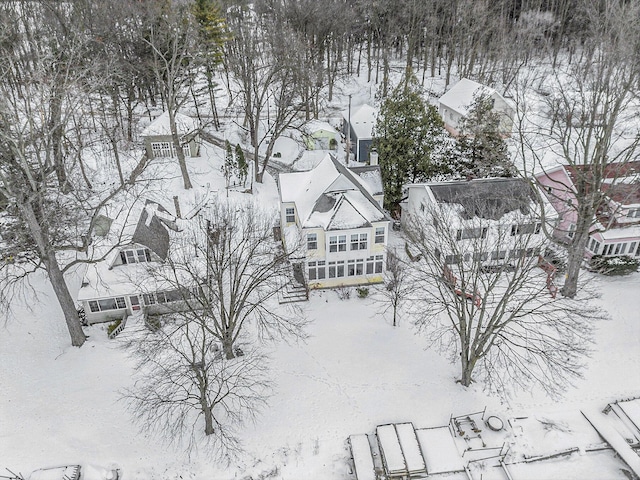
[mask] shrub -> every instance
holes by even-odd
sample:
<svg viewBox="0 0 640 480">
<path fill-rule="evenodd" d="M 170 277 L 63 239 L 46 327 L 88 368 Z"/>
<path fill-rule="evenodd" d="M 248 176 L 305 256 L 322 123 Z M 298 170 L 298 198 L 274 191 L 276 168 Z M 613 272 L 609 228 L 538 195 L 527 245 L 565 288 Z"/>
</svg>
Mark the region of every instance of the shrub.
<svg viewBox="0 0 640 480">
<path fill-rule="evenodd" d="M 610 276 L 619 275 L 625 275 L 637 271 L 640 261 L 629 256 L 605 257 L 599 255 L 591 257 L 590 264 L 590 269 L 595 272 Z"/>
<path fill-rule="evenodd" d="M 117 319 L 108 325 L 107 330 L 107 334 L 110 335 L 111 335 L 114 330 L 120 325 L 122 321 L 121 319 Z"/>
<path fill-rule="evenodd" d="M 351 291 L 350 287 L 343 285 L 339 285 L 336 289 L 338 296 L 341 300 L 346 300 L 350 298 Z"/>
<path fill-rule="evenodd" d="M 369 293 L 369 288 L 367 287 L 358 287 L 356 290 L 359 298 L 363 299 L 367 297 Z"/>
</svg>

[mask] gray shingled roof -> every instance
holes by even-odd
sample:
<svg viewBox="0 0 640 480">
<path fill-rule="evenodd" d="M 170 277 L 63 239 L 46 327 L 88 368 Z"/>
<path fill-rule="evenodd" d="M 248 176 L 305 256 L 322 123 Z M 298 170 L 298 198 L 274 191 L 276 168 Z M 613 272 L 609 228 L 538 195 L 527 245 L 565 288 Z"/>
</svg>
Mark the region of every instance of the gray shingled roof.
<svg viewBox="0 0 640 480">
<path fill-rule="evenodd" d="M 464 219 L 470 219 L 474 217 L 497 220 L 507 213 L 518 209 L 524 214 L 528 214 L 532 203 L 536 199 L 531 182 L 525 179 L 517 178 L 491 178 L 487 179 L 478 179 L 467 181 L 433 184 L 429 186 L 438 203 L 459 204 L 465 209 L 461 214 Z"/>
<path fill-rule="evenodd" d="M 157 255 L 164 261 L 167 257 L 169 248 L 170 238 L 167 230 L 168 224 L 156 215 L 150 215 L 149 211 L 146 207 L 151 204 L 156 204 L 158 211 L 171 215 L 166 209 L 156 202 L 147 199 L 145 203 L 145 207 L 142 211 L 132 238 L 132 242 L 138 244 L 145 246 Z"/>
</svg>

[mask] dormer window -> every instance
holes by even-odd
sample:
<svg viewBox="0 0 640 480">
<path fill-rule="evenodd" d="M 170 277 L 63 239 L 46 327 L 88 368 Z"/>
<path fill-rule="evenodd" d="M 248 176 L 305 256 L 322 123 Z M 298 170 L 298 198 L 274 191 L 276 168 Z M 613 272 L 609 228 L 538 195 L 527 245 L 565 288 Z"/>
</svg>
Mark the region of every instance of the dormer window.
<svg viewBox="0 0 640 480">
<path fill-rule="evenodd" d="M 123 265 L 124 264 L 143 263 L 152 261 L 151 260 L 150 250 L 147 248 L 141 248 L 137 249 L 132 249 L 124 250 L 120 252 L 120 257 Z"/>
<path fill-rule="evenodd" d="M 286 223 L 294 223 L 295 221 L 295 208 L 291 207 L 285 209 L 285 219 Z"/>
</svg>

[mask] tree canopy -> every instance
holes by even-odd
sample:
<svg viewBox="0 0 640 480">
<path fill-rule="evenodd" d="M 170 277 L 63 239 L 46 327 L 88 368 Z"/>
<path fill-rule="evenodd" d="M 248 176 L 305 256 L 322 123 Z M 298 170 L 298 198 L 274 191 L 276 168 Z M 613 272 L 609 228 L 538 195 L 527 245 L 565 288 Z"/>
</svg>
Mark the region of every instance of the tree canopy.
<svg viewBox="0 0 640 480">
<path fill-rule="evenodd" d="M 402 199 L 402 187 L 407 183 L 425 181 L 449 172 L 449 168 L 443 160 L 441 153 L 448 140 L 443 127 L 443 122 L 435 107 L 427 103 L 415 78 L 411 76 L 400 83 L 382 103 L 374 132 L 374 145 L 378 152 L 385 193 L 385 207 L 393 211 Z"/>
</svg>

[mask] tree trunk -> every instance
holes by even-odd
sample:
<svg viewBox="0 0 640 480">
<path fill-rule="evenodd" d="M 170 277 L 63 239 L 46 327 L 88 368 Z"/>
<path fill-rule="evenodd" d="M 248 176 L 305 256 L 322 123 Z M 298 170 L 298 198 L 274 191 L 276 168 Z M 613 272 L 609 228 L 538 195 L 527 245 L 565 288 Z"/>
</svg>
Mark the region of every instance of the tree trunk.
<svg viewBox="0 0 640 480">
<path fill-rule="evenodd" d="M 567 266 L 564 285 L 561 291 L 562 295 L 569 298 L 574 298 L 577 293 L 578 281 L 580 271 L 583 261 L 584 253 L 589 236 L 589 228 L 591 224 L 590 220 L 585 222 L 582 218 L 578 218 L 578 222 L 573 240 L 568 250 Z M 583 226 L 586 225 L 586 232 Z"/>
<path fill-rule="evenodd" d="M 235 354 L 233 348 L 233 340 L 230 335 L 225 335 L 222 340 L 223 353 L 224 353 L 226 359 L 231 359 L 235 358 Z"/>
<path fill-rule="evenodd" d="M 200 407 L 201 411 L 204 416 L 205 424 L 205 435 L 211 435 L 215 433 L 213 418 L 212 409 L 207 402 L 206 391 L 206 387 L 201 384 L 200 387 Z M 198 375 L 199 382 L 203 380 L 199 373 Z M 207 375 L 203 370 L 202 375 Z"/>
<path fill-rule="evenodd" d="M 472 384 L 472 376 L 473 370 L 475 366 L 476 360 L 469 360 L 465 351 L 461 355 L 461 377 L 460 382 L 463 386 L 468 387 Z"/>
<path fill-rule="evenodd" d="M 56 259 L 55 254 L 38 221 L 32 205 L 27 202 L 18 204 L 18 206 L 29 228 L 29 230 L 38 248 L 39 255 L 44 264 L 55 294 L 62 309 L 64 314 L 67 327 L 71 338 L 72 346 L 82 346 L 86 340 L 74 302 L 69 291 L 62 272 Z"/>
<path fill-rule="evenodd" d="M 62 87 L 59 83 L 51 92 L 50 103 L 50 111 L 49 126 L 52 143 L 51 147 L 52 149 L 53 161 L 58 184 L 63 193 L 67 193 L 71 191 L 71 186 L 67 180 L 66 170 L 64 164 L 62 145 L 63 130 L 62 123 Z"/>
<path fill-rule="evenodd" d="M 191 189 L 192 187 L 186 164 L 185 156 L 180 143 L 180 139 L 178 135 L 177 130 L 175 119 L 175 113 L 172 108 L 168 108 L 170 124 L 172 139 L 176 155 L 177 155 L 180 168 L 184 184 L 184 189 Z"/>
</svg>

